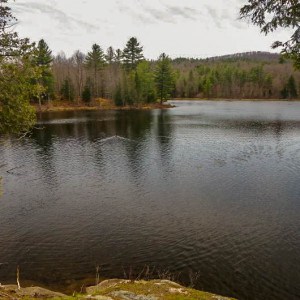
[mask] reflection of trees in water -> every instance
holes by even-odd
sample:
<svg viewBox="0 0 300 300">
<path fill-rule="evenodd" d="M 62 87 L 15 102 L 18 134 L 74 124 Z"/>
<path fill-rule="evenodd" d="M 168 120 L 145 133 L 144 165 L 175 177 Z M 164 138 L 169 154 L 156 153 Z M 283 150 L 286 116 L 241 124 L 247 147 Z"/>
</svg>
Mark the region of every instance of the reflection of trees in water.
<svg viewBox="0 0 300 300">
<path fill-rule="evenodd" d="M 134 181 L 139 183 L 148 166 L 152 166 L 151 157 L 151 151 L 155 150 L 153 142 L 156 141 L 161 161 L 155 162 L 164 167 L 170 168 L 172 141 L 172 128 L 171 117 L 167 110 L 153 111 L 148 111 L 136 110 L 134 111 L 82 112 L 64 112 L 56 114 L 47 114 L 43 117 L 41 125 L 44 129 L 34 130 L 31 138 L 37 147 L 37 160 L 48 183 L 56 184 L 58 170 L 56 165 L 59 157 L 62 155 L 61 150 L 66 155 L 66 147 L 70 147 L 70 155 L 78 155 L 76 158 L 70 156 L 68 159 L 75 159 L 77 164 L 84 164 L 88 166 L 92 163 L 96 168 L 99 175 L 106 172 L 105 168 L 111 168 L 111 155 L 121 155 L 126 153 L 124 160 L 128 167 L 128 172 L 134 176 Z M 120 156 L 119 162 L 123 162 Z M 74 150 L 73 147 L 79 147 Z"/>
<path fill-rule="evenodd" d="M 148 152 L 147 154 L 149 139 L 149 133 L 151 129 L 153 122 L 153 113 L 150 111 L 133 111 L 129 112 L 121 112 L 118 117 L 116 122 L 118 125 L 116 126 L 118 135 L 129 139 L 125 142 L 125 148 L 128 164 L 130 171 L 129 173 L 134 177 L 134 182 L 140 182 L 141 179 L 145 170 L 145 161 L 147 158 Z"/>
<path fill-rule="evenodd" d="M 160 110 L 157 116 L 157 138 L 161 160 L 162 165 L 169 168 L 171 166 L 170 163 L 172 159 L 172 146 L 173 126 L 171 121 L 171 117 L 168 110 Z"/>
<path fill-rule="evenodd" d="M 82 156 L 85 156 L 87 152 L 91 155 L 99 172 L 102 172 L 104 167 L 109 164 L 109 157 L 106 157 L 107 143 L 111 143 L 111 147 L 121 147 L 116 153 L 121 153 L 126 150 L 129 165 L 133 173 L 139 174 L 142 166 L 143 156 L 146 153 L 142 146 L 147 138 L 147 132 L 150 132 L 153 121 L 153 115 L 152 111 L 137 111 L 80 112 L 64 112 L 52 114 L 46 114 L 42 116 L 41 125 L 43 129 L 34 131 L 32 138 L 37 146 L 39 161 L 45 173 L 54 173 L 55 165 L 53 161 L 58 153 L 60 146 L 55 151 L 55 143 L 59 142 L 59 144 L 69 146 L 72 141 L 72 148 L 77 146 L 82 149 Z M 92 143 L 88 146 L 93 148 L 86 148 L 86 140 Z M 129 140 L 122 140 L 124 138 Z"/>
<path fill-rule="evenodd" d="M 153 115 L 151 111 L 142 111 L 136 110 L 138 111 L 128 111 L 126 112 L 122 111 L 117 114 L 116 118 L 116 122 L 117 134 L 124 137 L 134 140 L 138 140 L 143 141 L 147 132 L 151 129 L 152 122 L 153 118 Z"/>
<path fill-rule="evenodd" d="M 85 138 L 91 141 L 98 139 L 115 136 L 119 136 L 131 139 L 143 139 L 146 133 L 151 129 L 153 118 L 153 111 L 144 111 L 137 110 L 133 111 L 119 111 L 83 112 L 66 112 L 52 115 L 46 114 L 42 121 L 47 121 L 42 125 L 46 135 L 47 133 L 50 141 L 51 135 L 60 138 Z"/>
<path fill-rule="evenodd" d="M 53 143 L 54 137 L 50 128 L 49 127 L 45 127 L 40 129 L 35 129 L 32 134 L 31 138 L 34 142 L 36 147 L 36 158 L 40 167 L 39 169 L 42 171 L 42 178 L 46 178 L 45 183 L 51 186 L 56 185 L 57 181 L 57 177 L 55 164 L 54 159 L 55 156 Z"/>
</svg>

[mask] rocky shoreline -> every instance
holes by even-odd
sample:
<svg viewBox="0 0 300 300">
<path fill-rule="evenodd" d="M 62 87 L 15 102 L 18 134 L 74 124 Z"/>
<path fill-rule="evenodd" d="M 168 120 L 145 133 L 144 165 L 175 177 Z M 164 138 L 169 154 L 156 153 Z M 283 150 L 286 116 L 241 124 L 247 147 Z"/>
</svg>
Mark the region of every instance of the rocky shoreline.
<svg viewBox="0 0 300 300">
<path fill-rule="evenodd" d="M 18 289 L 18 285 L 0 285 L 0 299 L 15 300 L 50 299 L 55 300 L 82 300 L 86 299 L 95 300 L 159 300 L 163 299 L 170 300 L 222 300 L 233 300 L 233 299 L 184 287 L 174 282 L 167 280 L 155 280 L 147 281 L 141 280 L 137 281 L 114 279 L 104 280 L 95 286 L 87 287 L 84 294 L 74 294 L 70 296 L 61 293 L 55 292 L 39 287 L 30 287 Z"/>
</svg>

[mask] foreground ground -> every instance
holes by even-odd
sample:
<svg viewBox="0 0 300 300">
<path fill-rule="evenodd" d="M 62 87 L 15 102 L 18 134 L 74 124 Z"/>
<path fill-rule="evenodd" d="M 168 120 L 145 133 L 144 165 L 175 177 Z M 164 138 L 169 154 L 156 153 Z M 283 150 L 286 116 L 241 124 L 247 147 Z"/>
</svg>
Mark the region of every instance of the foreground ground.
<svg viewBox="0 0 300 300">
<path fill-rule="evenodd" d="M 86 288 L 86 293 L 70 296 L 50 291 L 42 288 L 36 287 L 24 288 L 18 289 L 18 287 L 13 285 L 7 286 L 0 286 L 0 299 L 15 300 L 51 299 L 54 300 L 79 300 L 83 299 L 100 300 L 159 300 L 163 299 L 170 300 L 231 300 L 228 298 L 184 287 L 176 283 L 166 280 L 136 281 L 112 279 L 103 281 L 96 286 Z"/>
</svg>

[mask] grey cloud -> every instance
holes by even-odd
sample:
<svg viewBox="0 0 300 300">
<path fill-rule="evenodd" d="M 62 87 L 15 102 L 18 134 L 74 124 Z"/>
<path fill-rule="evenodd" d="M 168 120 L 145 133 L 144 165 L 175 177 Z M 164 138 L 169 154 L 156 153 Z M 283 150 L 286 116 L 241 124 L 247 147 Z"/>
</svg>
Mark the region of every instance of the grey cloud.
<svg viewBox="0 0 300 300">
<path fill-rule="evenodd" d="M 222 28 L 222 25 L 220 21 L 222 19 L 219 17 L 218 10 L 213 8 L 210 6 L 206 5 L 206 10 L 209 16 L 211 17 L 215 24 L 218 28 Z"/>
<path fill-rule="evenodd" d="M 29 2 L 25 3 L 15 3 L 13 8 L 17 11 L 27 12 L 34 13 L 38 12 L 41 13 L 46 14 L 50 16 L 62 26 L 70 30 L 74 29 L 74 24 L 84 28 L 89 31 L 97 29 L 97 27 L 87 22 L 81 21 L 71 16 L 69 16 L 64 12 L 49 5 L 41 3 L 33 2 Z"/>
<path fill-rule="evenodd" d="M 161 21 L 169 23 L 175 23 L 174 17 L 169 13 L 165 11 L 160 10 L 153 8 L 148 7 L 144 7 L 144 12 L 145 12 L 151 16 L 151 17 L 157 21 Z"/>
<path fill-rule="evenodd" d="M 215 25 L 219 28 L 223 28 L 229 25 L 238 29 L 242 29 L 245 28 L 245 24 L 243 22 L 239 22 L 238 18 L 233 16 L 232 12 L 231 12 L 227 9 L 216 9 L 208 5 L 205 6 L 208 16 L 214 21 Z"/>
<path fill-rule="evenodd" d="M 121 13 L 126 13 L 132 17 L 134 19 L 142 23 L 146 23 L 149 24 L 154 23 L 154 20 L 146 16 L 145 14 L 133 11 L 131 7 L 125 5 L 119 1 L 117 1 L 118 5 L 118 8 Z"/>
<path fill-rule="evenodd" d="M 195 9 L 188 7 L 169 6 L 166 6 L 167 8 L 168 13 L 179 16 L 186 19 L 196 20 L 199 15 L 201 15 L 201 12 Z"/>
<path fill-rule="evenodd" d="M 117 1 L 119 10 L 122 12 L 125 12 L 131 15 L 135 19 L 144 23 L 164 22 L 167 23 L 176 23 L 176 18 L 179 17 L 186 19 L 192 20 L 196 20 L 196 16 L 201 15 L 201 12 L 195 9 L 188 7 L 173 6 L 164 4 L 162 9 L 155 8 L 148 5 L 143 1 L 137 0 L 137 4 L 135 12 L 132 7 L 133 6 L 128 6 L 121 1 Z"/>
</svg>

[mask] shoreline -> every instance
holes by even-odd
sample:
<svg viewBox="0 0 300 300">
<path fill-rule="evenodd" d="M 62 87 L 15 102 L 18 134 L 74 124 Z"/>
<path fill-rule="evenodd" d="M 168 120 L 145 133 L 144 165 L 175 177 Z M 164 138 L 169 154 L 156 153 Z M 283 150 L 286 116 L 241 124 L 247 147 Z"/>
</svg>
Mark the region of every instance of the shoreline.
<svg viewBox="0 0 300 300">
<path fill-rule="evenodd" d="M 171 300 L 177 300 L 181 299 L 192 300 L 196 299 L 203 300 L 233 300 L 235 299 L 203 291 L 197 290 L 191 287 L 185 287 L 175 282 L 166 279 L 142 280 L 109 279 L 98 282 L 93 286 L 89 286 L 77 293 L 74 291 L 72 295 L 68 295 L 63 293 L 57 292 L 37 286 L 25 287 L 23 288 L 17 285 L 0 285 L 0 299 L 27 300 L 39 299 L 66 300 L 81 300 L 85 299 L 102 300 L 162 300 L 166 299 Z"/>
</svg>

